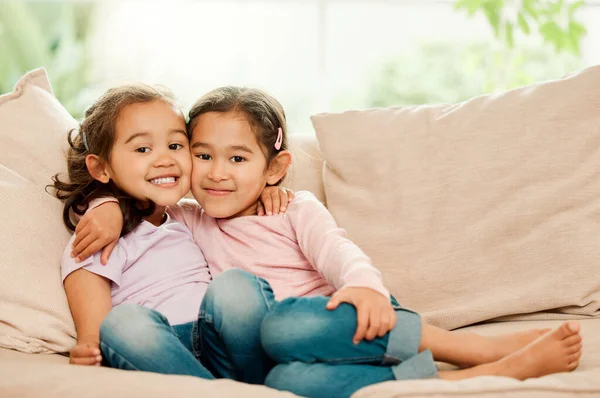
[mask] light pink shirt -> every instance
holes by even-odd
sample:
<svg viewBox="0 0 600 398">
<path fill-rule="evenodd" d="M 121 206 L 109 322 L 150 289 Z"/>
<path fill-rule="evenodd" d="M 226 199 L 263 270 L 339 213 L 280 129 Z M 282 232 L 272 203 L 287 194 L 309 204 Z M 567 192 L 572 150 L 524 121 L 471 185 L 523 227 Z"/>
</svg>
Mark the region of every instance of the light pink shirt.
<svg viewBox="0 0 600 398">
<path fill-rule="evenodd" d="M 184 222 L 193 232 L 194 238 L 206 257 L 213 278 L 225 270 L 231 268 L 240 268 L 265 279 L 271 284 L 277 299 L 298 296 L 329 295 L 344 286 L 355 286 L 372 288 L 389 298 L 389 292 L 383 285 L 379 271 L 373 266 L 368 256 L 357 246 L 346 238 L 346 232 L 338 226 L 329 211 L 308 191 L 299 191 L 289 205 L 286 213 L 273 216 L 247 216 L 230 219 L 215 219 L 206 215 L 195 202 L 182 202 L 170 210 L 173 217 Z"/>
<path fill-rule="evenodd" d="M 62 256 L 62 278 L 63 282 L 70 273 L 82 267 L 87 270 L 111 280 L 112 307 L 127 303 L 138 304 L 156 310 L 165 316 L 172 325 L 186 323 L 197 319 L 201 302 L 211 278 L 207 264 L 201 251 L 195 242 L 190 231 L 186 226 L 167 215 L 167 220 L 158 227 L 145 221 L 124 237 L 120 238 L 106 265 L 100 264 L 100 252 L 79 263 L 70 257 L 71 245 L 76 236 L 74 234 Z M 104 200 L 94 204 L 99 206 Z"/>
</svg>

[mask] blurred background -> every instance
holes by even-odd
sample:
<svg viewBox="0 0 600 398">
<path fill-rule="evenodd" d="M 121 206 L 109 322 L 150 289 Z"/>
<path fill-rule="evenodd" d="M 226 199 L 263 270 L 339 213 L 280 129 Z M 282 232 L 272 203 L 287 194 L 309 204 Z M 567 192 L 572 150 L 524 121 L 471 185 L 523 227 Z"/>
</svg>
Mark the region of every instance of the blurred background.
<svg viewBox="0 0 600 398">
<path fill-rule="evenodd" d="M 313 113 L 396 105 L 456 102 L 478 95 L 503 90 L 543 80 L 558 78 L 587 66 L 600 63 L 600 1 L 484 0 L 197 0 L 143 1 L 139 0 L 103 1 L 0 1 L 0 93 L 10 91 L 22 73 L 40 66 L 47 68 L 56 96 L 77 119 L 99 94 L 109 86 L 132 80 L 165 85 L 174 91 L 186 111 L 200 95 L 220 85 L 241 85 L 262 88 L 276 96 L 285 107 L 292 134 L 313 134 L 309 118 Z"/>
</svg>

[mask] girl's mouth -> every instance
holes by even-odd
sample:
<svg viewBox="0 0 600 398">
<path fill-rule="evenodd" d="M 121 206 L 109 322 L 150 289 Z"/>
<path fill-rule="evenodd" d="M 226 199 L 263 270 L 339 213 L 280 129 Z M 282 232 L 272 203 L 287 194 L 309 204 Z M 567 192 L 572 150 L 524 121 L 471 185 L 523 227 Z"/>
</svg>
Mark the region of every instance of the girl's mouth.
<svg viewBox="0 0 600 398">
<path fill-rule="evenodd" d="M 217 189 L 213 189 L 205 188 L 205 191 L 211 196 L 216 196 L 218 197 L 225 196 L 231 193 L 232 192 L 231 190 Z"/>
<path fill-rule="evenodd" d="M 148 181 L 152 184 L 160 187 L 164 187 L 166 188 L 176 186 L 178 181 L 178 177 L 171 176 L 169 177 L 163 177 L 155 178 Z"/>
</svg>

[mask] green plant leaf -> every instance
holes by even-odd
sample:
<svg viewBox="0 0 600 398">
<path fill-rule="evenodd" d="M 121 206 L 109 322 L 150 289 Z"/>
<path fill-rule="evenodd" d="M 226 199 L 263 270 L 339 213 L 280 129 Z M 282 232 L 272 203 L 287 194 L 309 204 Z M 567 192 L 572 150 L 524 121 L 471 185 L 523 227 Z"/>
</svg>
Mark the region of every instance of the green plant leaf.
<svg viewBox="0 0 600 398">
<path fill-rule="evenodd" d="M 495 36 L 499 38 L 500 32 L 500 14 L 497 9 L 495 5 L 491 3 L 487 3 L 483 6 L 483 10 L 485 14 L 487 19 L 494 31 Z"/>
<path fill-rule="evenodd" d="M 505 34 L 507 43 L 510 49 L 514 47 L 514 41 L 513 24 L 509 22 L 506 22 L 505 27 Z"/>
<path fill-rule="evenodd" d="M 537 19 L 539 15 L 538 8 L 537 10 L 536 5 L 538 5 L 537 1 L 533 0 L 523 0 L 522 7 L 523 11 L 535 20 L 537 20 Z"/>
<path fill-rule="evenodd" d="M 519 12 L 518 14 L 517 21 L 519 26 L 523 32 L 527 35 L 531 34 L 530 33 L 530 29 L 529 25 L 522 12 Z"/>
<path fill-rule="evenodd" d="M 561 50 L 564 46 L 565 38 L 565 33 L 555 21 L 548 21 L 541 25 L 539 29 L 540 32 L 544 38 L 546 40 L 554 44 L 554 45 L 557 50 Z"/>
<path fill-rule="evenodd" d="M 576 10 L 583 6 L 585 2 L 582 0 L 580 1 L 578 1 L 570 5 L 569 4 L 568 10 L 569 16 L 572 17 Z"/>
<path fill-rule="evenodd" d="M 483 1 L 484 0 L 457 0 L 454 6 L 456 10 L 457 9 L 466 9 L 469 17 L 473 16 L 476 11 L 481 8 Z"/>
</svg>

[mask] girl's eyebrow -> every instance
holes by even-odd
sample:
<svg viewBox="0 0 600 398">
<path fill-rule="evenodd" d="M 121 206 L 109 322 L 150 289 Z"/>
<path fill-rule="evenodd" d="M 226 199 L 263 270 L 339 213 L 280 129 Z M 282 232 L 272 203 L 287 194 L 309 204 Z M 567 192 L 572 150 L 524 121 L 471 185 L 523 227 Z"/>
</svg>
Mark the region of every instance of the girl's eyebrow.
<svg viewBox="0 0 600 398">
<path fill-rule="evenodd" d="M 126 144 L 135 139 L 135 138 L 148 136 L 151 134 L 147 132 L 139 132 L 134 134 L 133 134 L 125 141 L 125 145 Z M 186 136 L 187 139 L 187 134 L 184 130 L 178 129 L 173 129 L 169 131 L 169 134 L 182 134 Z"/>
<path fill-rule="evenodd" d="M 250 148 L 244 145 L 233 145 L 228 147 L 228 149 L 233 150 L 237 150 L 245 152 L 252 154 L 254 153 Z M 191 148 L 193 149 L 199 147 L 207 148 L 211 148 L 213 147 L 209 144 L 204 142 L 197 141 L 192 144 Z"/>
</svg>

